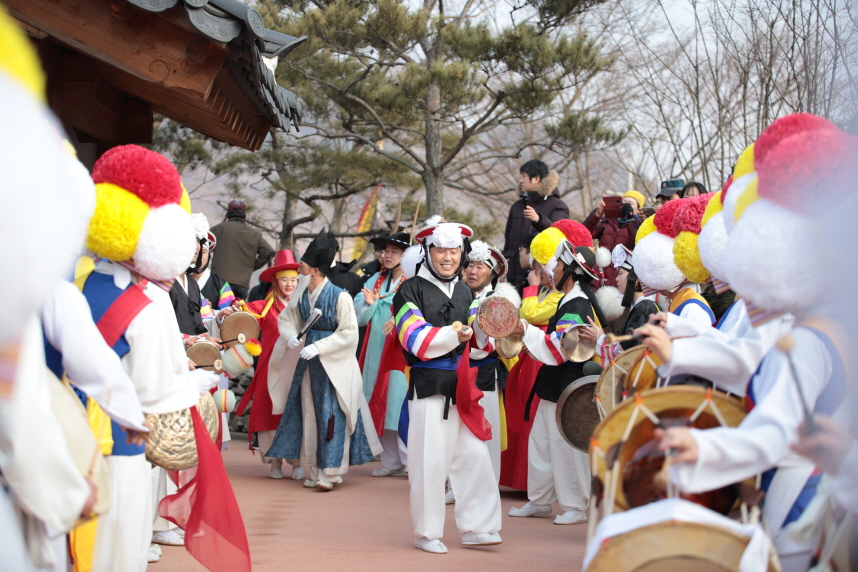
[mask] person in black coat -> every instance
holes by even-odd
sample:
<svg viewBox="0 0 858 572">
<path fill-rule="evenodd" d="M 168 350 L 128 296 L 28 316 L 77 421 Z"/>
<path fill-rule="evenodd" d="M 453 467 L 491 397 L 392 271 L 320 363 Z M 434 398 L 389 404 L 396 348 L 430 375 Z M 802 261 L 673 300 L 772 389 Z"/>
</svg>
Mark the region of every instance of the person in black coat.
<svg viewBox="0 0 858 572">
<path fill-rule="evenodd" d="M 519 259 L 519 249 L 524 243 L 526 238 L 534 236 L 558 220 L 569 218 L 569 208 L 560 198 L 558 189 L 559 175 L 554 171 L 550 171 L 547 165 L 539 160 L 529 160 L 520 167 L 520 182 L 521 198 L 511 206 L 506 225 L 503 255 L 509 262 L 509 272 L 507 280 L 511 283 L 517 285 L 522 283 L 526 275 L 526 270 L 522 268 Z"/>
</svg>

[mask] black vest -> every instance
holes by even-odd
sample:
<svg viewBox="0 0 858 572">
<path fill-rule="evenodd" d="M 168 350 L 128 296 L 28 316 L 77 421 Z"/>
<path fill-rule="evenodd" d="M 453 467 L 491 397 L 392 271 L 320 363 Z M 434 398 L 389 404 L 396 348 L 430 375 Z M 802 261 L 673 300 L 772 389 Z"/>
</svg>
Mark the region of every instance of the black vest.
<svg viewBox="0 0 858 572">
<path fill-rule="evenodd" d="M 207 331 L 202 322 L 200 311 L 201 296 L 199 287 L 195 279 L 191 276 L 185 275 L 188 289 L 187 295 L 178 280 L 174 282 L 169 292 L 170 297 L 179 327 L 180 331 L 184 334 L 192 336 L 201 334 Z"/>
</svg>

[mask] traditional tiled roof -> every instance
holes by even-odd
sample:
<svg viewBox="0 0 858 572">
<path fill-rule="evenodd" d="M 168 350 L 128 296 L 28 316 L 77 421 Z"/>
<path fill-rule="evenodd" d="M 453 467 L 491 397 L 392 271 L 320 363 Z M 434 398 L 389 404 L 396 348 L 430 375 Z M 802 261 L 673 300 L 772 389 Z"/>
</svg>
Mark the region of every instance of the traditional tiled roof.
<svg viewBox="0 0 858 572">
<path fill-rule="evenodd" d="M 301 106 L 296 96 L 276 83 L 274 74 L 268 66 L 275 67 L 279 58 L 285 56 L 306 40 L 306 36 L 297 38 L 265 28 L 261 15 L 252 7 L 235 0 L 127 0 L 130 4 L 150 12 L 162 12 L 174 7 L 181 2 L 193 27 L 210 39 L 228 44 L 229 53 L 224 64 L 232 78 L 260 114 L 272 117 L 275 126 L 288 131 L 291 123 L 297 128 L 301 115 Z"/>
</svg>

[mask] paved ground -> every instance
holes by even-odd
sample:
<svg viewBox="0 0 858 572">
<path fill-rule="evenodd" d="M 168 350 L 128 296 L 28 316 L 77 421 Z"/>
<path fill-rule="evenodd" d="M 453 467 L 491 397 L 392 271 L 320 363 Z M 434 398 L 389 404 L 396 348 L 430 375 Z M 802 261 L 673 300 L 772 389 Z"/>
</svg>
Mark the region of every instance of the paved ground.
<svg viewBox="0 0 858 572">
<path fill-rule="evenodd" d="M 270 479 L 258 456 L 252 456 L 242 441 L 234 440 L 223 457 L 241 508 L 248 533 L 254 572 L 287 570 L 296 572 L 425 571 L 461 571 L 472 572 L 514 570 L 518 572 L 579 571 L 583 557 L 587 524 L 557 526 L 548 518 L 503 518 L 502 545 L 477 549 L 463 548 L 454 522 L 452 506 L 448 506 L 444 541 L 450 552 L 445 555 L 431 555 L 414 548 L 408 502 L 408 483 L 405 477 L 372 478 L 370 472 L 380 466 L 379 461 L 353 468 L 343 483 L 331 492 L 304 489 L 299 481 Z M 189 556 L 184 548 L 163 547 L 163 555 L 159 563 L 149 565 L 152 572 L 205 572 L 204 568 Z M 504 516 L 511 506 L 519 506 L 527 501 L 524 493 L 506 489 L 501 492 Z"/>
</svg>

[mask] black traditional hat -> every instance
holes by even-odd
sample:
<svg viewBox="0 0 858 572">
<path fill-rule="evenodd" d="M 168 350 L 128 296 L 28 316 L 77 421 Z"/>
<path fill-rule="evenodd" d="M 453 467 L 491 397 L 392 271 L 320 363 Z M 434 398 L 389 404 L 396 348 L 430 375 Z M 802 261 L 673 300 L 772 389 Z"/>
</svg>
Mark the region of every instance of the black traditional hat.
<svg viewBox="0 0 858 572">
<path fill-rule="evenodd" d="M 370 241 L 375 247 L 377 250 L 386 248 L 388 244 L 400 247 L 404 249 L 408 248 L 411 244 L 410 239 L 410 235 L 406 232 L 399 231 L 392 234 L 384 233 L 374 238 Z"/>
<path fill-rule="evenodd" d="M 390 238 L 390 232 L 385 232 L 373 238 L 369 241 L 374 247 L 377 252 L 384 249 L 386 245 L 386 241 Z"/>
<path fill-rule="evenodd" d="M 305 263 L 312 267 L 317 268 L 326 276 L 331 273 L 331 266 L 334 260 L 339 247 L 338 242 L 333 234 L 329 233 L 326 229 L 322 229 L 309 245 L 301 258 L 301 262 Z"/>
</svg>

